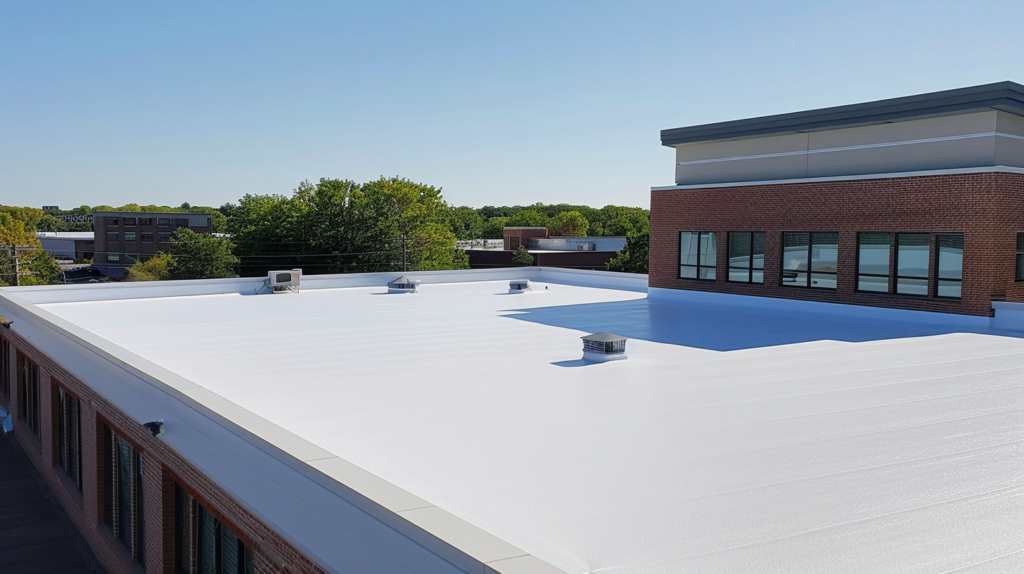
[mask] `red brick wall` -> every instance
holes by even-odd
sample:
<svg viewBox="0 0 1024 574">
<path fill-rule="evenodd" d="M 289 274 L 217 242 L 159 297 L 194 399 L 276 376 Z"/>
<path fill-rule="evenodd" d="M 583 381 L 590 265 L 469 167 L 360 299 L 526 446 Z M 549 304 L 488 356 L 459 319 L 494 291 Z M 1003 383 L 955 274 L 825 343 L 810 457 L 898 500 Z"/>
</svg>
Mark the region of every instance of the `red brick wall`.
<svg viewBox="0 0 1024 574">
<path fill-rule="evenodd" d="M 244 508 L 223 490 L 143 428 L 138 421 L 132 420 L 47 356 L 34 348 L 14 331 L 5 331 L 4 335 L 11 343 L 12 362 L 18 350 L 40 367 L 41 435 L 38 439 L 14 415 L 15 435 L 61 504 L 109 574 L 169 574 L 173 572 L 173 532 L 170 528 L 173 518 L 173 487 L 175 479 L 184 486 L 210 511 L 238 536 L 253 552 L 255 573 L 285 572 L 279 565 L 286 564 L 288 573 L 323 574 L 323 570 Z M 127 548 L 111 536 L 109 528 L 103 523 L 105 499 L 102 493 L 105 443 L 102 436 L 105 424 L 136 447 L 143 455 L 143 468 L 145 569 L 131 562 Z M 57 430 L 54 407 L 50 404 L 56 393 L 54 385 L 59 385 L 81 401 L 82 489 L 80 494 L 70 481 L 64 479 L 55 450 Z M 13 364 L 11 405 L 17 405 L 17 387 Z"/>
<path fill-rule="evenodd" d="M 678 190 L 651 191 L 650 287 L 682 289 L 989 316 L 993 297 L 1024 302 L 1024 284 L 1014 283 L 1016 234 L 1024 231 L 1024 175 L 1005 173 L 967 174 Z M 900 295 L 856 292 L 857 232 L 920 233 L 964 233 L 962 300 L 934 299 L 934 280 L 930 282 L 929 298 Z M 780 286 L 781 232 L 786 231 L 839 231 L 838 288 L 834 291 Z M 727 283 L 727 231 L 766 231 L 764 284 Z M 717 281 L 679 279 L 679 231 L 716 231 Z M 930 272 L 933 280 L 935 273 L 933 257 Z"/>
</svg>

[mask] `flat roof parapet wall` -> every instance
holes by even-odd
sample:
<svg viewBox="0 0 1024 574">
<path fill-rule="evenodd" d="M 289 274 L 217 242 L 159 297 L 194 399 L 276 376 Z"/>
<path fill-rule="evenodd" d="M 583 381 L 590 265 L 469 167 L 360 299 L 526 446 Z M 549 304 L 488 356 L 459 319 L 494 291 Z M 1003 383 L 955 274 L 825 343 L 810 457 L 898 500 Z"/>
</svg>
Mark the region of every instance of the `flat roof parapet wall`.
<svg viewBox="0 0 1024 574">
<path fill-rule="evenodd" d="M 10 292 L 33 304 L 200 295 L 229 294 L 255 295 L 260 292 L 266 295 L 266 277 L 144 282 L 126 282 L 80 285 L 58 285 L 15 287 L 0 287 L 0 293 Z M 538 282 L 562 283 L 567 285 L 647 292 L 648 276 L 641 274 L 542 267 L 513 267 L 506 268 L 447 271 L 424 271 L 414 273 L 421 287 L 435 284 L 488 281 L 509 281 L 515 279 L 527 279 Z M 303 275 L 302 280 L 303 291 L 355 287 L 386 287 L 386 283 L 395 278 L 395 273 L 368 273 L 319 275 Z"/>
</svg>

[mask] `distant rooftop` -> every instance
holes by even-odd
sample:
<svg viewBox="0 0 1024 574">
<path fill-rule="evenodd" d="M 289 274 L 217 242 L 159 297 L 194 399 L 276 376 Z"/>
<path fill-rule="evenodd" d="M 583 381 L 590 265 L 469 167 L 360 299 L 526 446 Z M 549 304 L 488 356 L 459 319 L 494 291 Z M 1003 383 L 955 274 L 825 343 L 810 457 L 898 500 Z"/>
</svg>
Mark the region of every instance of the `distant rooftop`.
<svg viewBox="0 0 1024 574">
<path fill-rule="evenodd" d="M 935 116 L 959 114 L 988 110 L 999 110 L 1024 117 L 1024 86 L 1010 81 L 835 107 L 662 130 L 661 135 L 662 145 L 669 146 L 686 143 L 742 138 L 876 124 Z"/>
</svg>

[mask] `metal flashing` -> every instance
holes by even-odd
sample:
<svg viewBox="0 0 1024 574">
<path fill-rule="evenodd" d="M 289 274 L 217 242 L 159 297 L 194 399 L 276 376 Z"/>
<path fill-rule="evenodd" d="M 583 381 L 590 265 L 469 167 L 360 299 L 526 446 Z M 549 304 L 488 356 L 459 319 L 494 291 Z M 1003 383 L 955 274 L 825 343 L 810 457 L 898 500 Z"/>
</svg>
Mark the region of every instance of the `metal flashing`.
<svg viewBox="0 0 1024 574">
<path fill-rule="evenodd" d="M 661 135 L 662 146 L 671 146 L 688 143 L 756 137 L 894 122 L 928 117 L 961 114 L 995 109 L 1024 117 L 1024 85 L 1008 81 L 997 83 L 833 107 L 662 130 Z"/>
</svg>

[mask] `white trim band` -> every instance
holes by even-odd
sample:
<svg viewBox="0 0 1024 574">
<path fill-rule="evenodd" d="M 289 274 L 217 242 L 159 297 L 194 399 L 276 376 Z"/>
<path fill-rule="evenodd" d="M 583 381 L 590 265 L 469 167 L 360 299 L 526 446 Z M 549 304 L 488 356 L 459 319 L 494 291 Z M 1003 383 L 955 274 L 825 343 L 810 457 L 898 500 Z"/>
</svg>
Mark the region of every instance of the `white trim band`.
<svg viewBox="0 0 1024 574">
<path fill-rule="evenodd" d="M 692 184 L 652 187 L 650 191 L 686 190 L 699 189 L 754 186 L 800 183 L 811 183 L 837 181 L 853 181 L 858 180 L 900 178 L 983 173 L 1005 173 L 1024 174 L 1024 168 L 1000 165 L 966 168 L 960 168 L 903 172 L 813 177 L 766 180 Z"/>
</svg>

